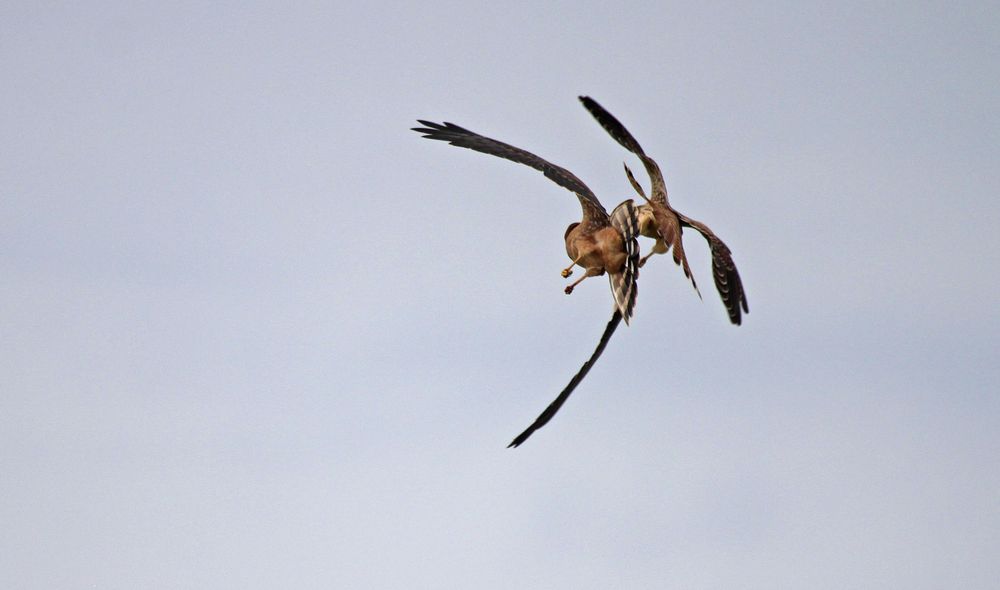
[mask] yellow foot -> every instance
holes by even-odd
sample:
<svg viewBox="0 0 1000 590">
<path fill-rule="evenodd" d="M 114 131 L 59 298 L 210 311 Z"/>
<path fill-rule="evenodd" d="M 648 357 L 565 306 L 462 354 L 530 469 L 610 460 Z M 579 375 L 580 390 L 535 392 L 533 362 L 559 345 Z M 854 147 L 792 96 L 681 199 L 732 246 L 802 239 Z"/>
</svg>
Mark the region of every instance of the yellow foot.
<svg viewBox="0 0 1000 590">
<path fill-rule="evenodd" d="M 563 278 L 567 278 L 572 275 L 572 268 L 566 268 L 568 269 L 564 269 L 561 271 L 561 275 Z"/>
</svg>

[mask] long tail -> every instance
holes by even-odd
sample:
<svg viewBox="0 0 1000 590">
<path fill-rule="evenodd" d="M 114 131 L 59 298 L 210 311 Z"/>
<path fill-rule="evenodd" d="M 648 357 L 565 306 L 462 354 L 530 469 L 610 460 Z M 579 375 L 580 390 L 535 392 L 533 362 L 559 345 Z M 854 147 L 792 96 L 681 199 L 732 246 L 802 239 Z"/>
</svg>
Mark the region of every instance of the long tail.
<svg viewBox="0 0 1000 590">
<path fill-rule="evenodd" d="M 520 434 L 509 444 L 507 448 L 516 448 L 527 440 L 532 434 L 550 421 L 587 374 L 593 365 L 603 352 L 606 346 L 622 319 L 622 315 L 617 306 L 604 331 L 596 348 L 590 357 L 555 400 L 545 409 L 527 429 Z"/>
<path fill-rule="evenodd" d="M 624 266 L 620 272 L 614 273 L 609 272 L 611 287 L 617 308 L 621 313 L 626 324 L 628 324 L 633 312 L 637 295 L 637 286 L 639 255 L 639 248 L 637 238 L 639 234 L 639 229 L 637 212 L 632 200 L 627 200 L 616 207 L 610 217 L 610 224 L 619 231 L 622 237 L 627 256 Z"/>
</svg>

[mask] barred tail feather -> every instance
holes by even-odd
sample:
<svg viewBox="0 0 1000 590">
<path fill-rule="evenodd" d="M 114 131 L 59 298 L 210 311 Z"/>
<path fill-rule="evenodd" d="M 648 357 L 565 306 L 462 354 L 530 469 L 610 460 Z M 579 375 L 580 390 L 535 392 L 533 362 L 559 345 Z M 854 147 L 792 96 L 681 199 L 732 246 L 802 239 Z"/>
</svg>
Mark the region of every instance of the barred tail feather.
<svg viewBox="0 0 1000 590">
<path fill-rule="evenodd" d="M 610 224 L 621 233 L 627 255 L 626 261 L 621 271 L 617 273 L 608 273 L 616 305 L 627 325 L 632 316 L 637 296 L 637 286 L 639 255 L 639 247 L 637 238 L 639 233 L 638 215 L 633 200 L 627 200 L 616 207 L 610 217 Z"/>
</svg>

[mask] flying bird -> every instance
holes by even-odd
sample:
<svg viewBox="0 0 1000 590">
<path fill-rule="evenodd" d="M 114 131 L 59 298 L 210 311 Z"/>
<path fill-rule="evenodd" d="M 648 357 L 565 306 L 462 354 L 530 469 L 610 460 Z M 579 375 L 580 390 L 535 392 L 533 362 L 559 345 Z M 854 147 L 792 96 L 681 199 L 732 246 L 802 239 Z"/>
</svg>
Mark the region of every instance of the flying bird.
<svg viewBox="0 0 1000 590">
<path fill-rule="evenodd" d="M 551 420 L 600 356 L 617 327 L 623 319 L 627 324 L 633 312 L 637 293 L 639 254 L 637 237 L 639 233 L 637 210 L 631 200 L 625 201 L 608 214 L 595 195 L 580 179 L 570 172 L 520 148 L 486 137 L 448 122 L 440 124 L 418 119 L 424 127 L 412 128 L 427 138 L 446 141 L 453 145 L 500 157 L 535 168 L 559 185 L 576 194 L 582 207 L 583 219 L 569 225 L 564 236 L 566 251 L 572 263 L 560 273 L 565 278 L 571 276 L 573 267 L 578 265 L 585 269 L 585 275 L 565 288 L 565 293 L 570 294 L 574 287 L 588 277 L 608 273 L 616 308 L 596 349 L 588 360 L 559 395 L 528 428 L 512 441 L 509 447 L 517 447 L 539 429 Z"/>
<path fill-rule="evenodd" d="M 532 153 L 494 139 L 486 137 L 449 122 L 441 124 L 423 120 L 417 121 L 425 127 L 412 128 L 426 138 L 449 142 L 453 145 L 504 158 L 534 168 L 559 185 L 575 193 L 582 207 L 582 220 L 569 225 L 564 236 L 566 251 L 572 263 L 560 273 L 565 278 L 571 276 L 574 265 L 585 269 L 584 275 L 566 287 L 565 292 L 569 295 L 576 286 L 588 277 L 608 274 L 616 307 L 627 325 L 633 313 L 636 298 L 639 254 L 637 238 L 639 231 L 637 213 L 632 200 L 627 200 L 616 207 L 610 216 L 591 189 L 570 171 L 551 163 Z"/>
<path fill-rule="evenodd" d="M 664 254 L 671 250 L 675 263 L 680 265 L 696 290 L 698 289 L 685 255 L 682 239 L 683 228 L 692 228 L 701 234 L 709 244 L 712 257 L 713 278 L 718 292 L 726 308 L 731 322 L 735 325 L 741 325 L 743 313 L 749 313 L 745 291 L 729 248 L 708 226 L 677 211 L 669 204 L 663 174 L 655 161 L 645 154 L 638 142 L 618 120 L 590 97 L 580 96 L 583 105 L 607 132 L 620 144 L 639 158 L 643 164 L 651 181 L 651 196 L 647 196 L 626 164 L 625 171 L 634 189 L 647 203 L 638 207 L 640 234 L 656 240 L 651 252 L 640 260 L 640 267 L 654 254 Z"/>
</svg>

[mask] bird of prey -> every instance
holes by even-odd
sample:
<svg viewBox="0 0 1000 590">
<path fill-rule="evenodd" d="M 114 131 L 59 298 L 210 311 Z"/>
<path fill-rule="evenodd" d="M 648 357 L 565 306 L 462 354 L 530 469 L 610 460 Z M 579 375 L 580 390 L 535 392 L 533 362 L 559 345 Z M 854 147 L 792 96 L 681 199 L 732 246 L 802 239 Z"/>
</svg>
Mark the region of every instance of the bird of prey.
<svg viewBox="0 0 1000 590">
<path fill-rule="evenodd" d="M 651 194 L 648 198 L 629 168 L 625 166 L 626 173 L 635 190 L 647 202 L 639 207 L 639 222 L 641 235 L 654 238 L 656 242 L 650 252 L 640 260 L 640 268 L 653 253 L 663 254 L 673 249 L 673 259 L 683 270 L 697 291 L 697 286 L 691 273 L 684 251 L 682 239 L 682 229 L 686 227 L 697 231 L 707 240 L 711 251 L 714 282 L 733 324 L 740 325 L 742 321 L 741 308 L 743 313 L 750 313 L 744 289 L 729 248 L 704 224 L 688 217 L 672 208 L 668 201 L 664 178 L 657 163 L 645 153 L 637 141 L 618 120 L 591 98 L 580 96 L 582 104 L 607 132 L 620 144 L 638 157 L 644 165 L 651 182 Z"/>
<path fill-rule="evenodd" d="M 569 171 L 553 164 L 532 153 L 494 139 L 486 137 L 448 122 L 441 124 L 423 120 L 417 121 L 425 127 L 412 128 L 426 138 L 445 141 L 453 145 L 508 159 L 534 168 L 559 185 L 576 194 L 582 207 L 583 216 L 581 221 L 569 225 L 564 236 L 567 254 L 572 262 L 561 274 L 564 278 L 571 276 L 573 267 L 578 265 L 586 270 L 583 276 L 564 289 L 569 295 L 577 285 L 588 277 L 608 274 L 617 311 L 627 324 L 632 315 L 636 299 L 639 255 L 637 238 L 639 231 L 636 208 L 630 199 L 617 206 L 610 216 L 592 191 L 577 177 Z"/>
<path fill-rule="evenodd" d="M 691 227 L 703 235 L 709 243 L 713 259 L 713 272 L 716 286 L 729 313 L 730 319 L 736 326 L 742 322 L 741 311 L 749 313 L 744 290 L 729 249 L 707 226 L 676 211 L 668 203 L 665 182 L 657 164 L 643 152 L 641 147 L 620 122 L 589 97 L 579 97 L 584 105 L 612 137 L 642 160 L 652 183 L 652 199 L 648 198 L 626 164 L 625 170 L 632 187 L 648 203 L 639 207 L 640 234 L 656 239 L 652 251 L 640 260 L 640 268 L 652 254 L 663 254 L 672 249 L 675 262 L 680 265 L 696 290 L 697 286 L 689 268 L 681 239 L 682 227 Z M 533 433 L 551 420 L 589 371 L 601 354 L 622 319 L 616 309 L 592 355 L 557 397 L 536 419 L 531 425 L 511 442 L 509 447 L 516 447 L 525 442 Z"/>
<path fill-rule="evenodd" d="M 587 277 L 608 273 L 615 302 L 614 312 L 595 351 L 562 392 L 525 431 L 515 438 L 509 447 L 517 447 L 554 416 L 600 356 L 618 325 L 623 320 L 628 323 L 634 309 L 637 290 L 639 255 L 637 238 L 639 231 L 637 210 L 631 200 L 623 202 L 609 215 L 591 190 L 578 178 L 570 172 L 520 148 L 483 136 L 448 122 L 440 124 L 418 119 L 424 127 L 412 129 L 427 138 L 446 141 L 451 144 L 508 159 L 534 168 L 561 186 L 576 194 L 581 204 L 583 212 L 583 221 L 570 224 L 564 236 L 567 254 L 573 263 L 561 272 L 564 278 L 570 276 L 573 266 L 578 265 L 586 269 L 585 276 L 565 288 L 565 293 L 570 294 L 574 287 Z"/>
</svg>

